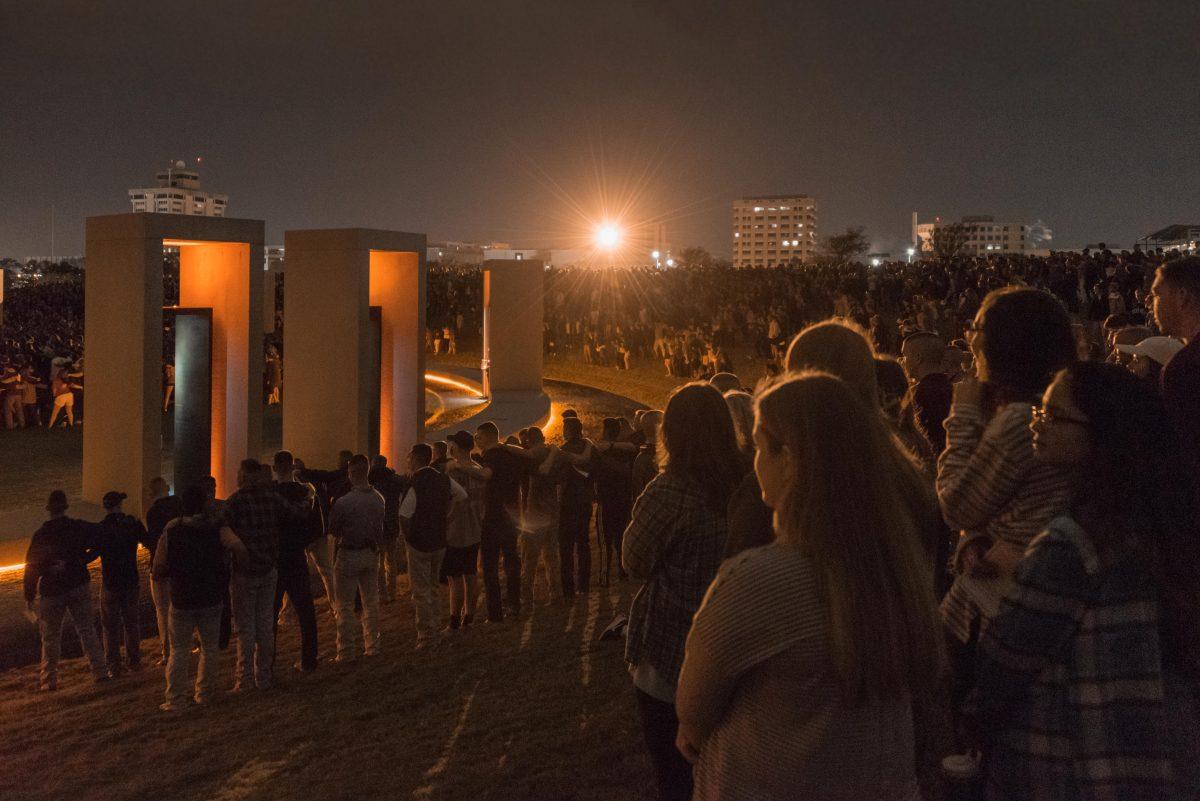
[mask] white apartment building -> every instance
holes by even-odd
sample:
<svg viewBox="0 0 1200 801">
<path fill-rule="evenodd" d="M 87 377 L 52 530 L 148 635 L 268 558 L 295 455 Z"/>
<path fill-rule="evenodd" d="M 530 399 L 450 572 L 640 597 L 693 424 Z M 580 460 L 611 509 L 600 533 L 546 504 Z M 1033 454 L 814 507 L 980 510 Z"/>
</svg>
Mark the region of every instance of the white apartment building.
<svg viewBox="0 0 1200 801">
<path fill-rule="evenodd" d="M 796 261 L 805 262 L 812 260 L 817 248 L 817 200 L 806 195 L 771 195 L 737 198 L 732 205 L 732 263 L 737 268 L 782 266 Z"/>
<path fill-rule="evenodd" d="M 934 234 L 937 229 L 957 225 L 961 226 L 964 238 L 962 252 L 969 256 L 984 256 L 995 253 L 1031 253 L 1045 248 L 1050 240 L 1050 231 L 1041 223 L 1032 224 L 1022 221 L 998 221 L 988 215 L 966 216 L 956 222 L 936 217 L 932 223 L 917 223 L 915 213 L 913 219 L 913 245 L 920 254 L 932 254 L 934 250 L 933 243 Z"/>
<path fill-rule="evenodd" d="M 132 188 L 128 192 L 133 211 L 223 217 L 225 214 L 228 196 L 224 194 L 208 192 L 201 189 L 199 173 L 193 169 L 187 168 L 183 161 L 177 161 L 166 170 L 156 174 L 158 187 Z"/>
</svg>

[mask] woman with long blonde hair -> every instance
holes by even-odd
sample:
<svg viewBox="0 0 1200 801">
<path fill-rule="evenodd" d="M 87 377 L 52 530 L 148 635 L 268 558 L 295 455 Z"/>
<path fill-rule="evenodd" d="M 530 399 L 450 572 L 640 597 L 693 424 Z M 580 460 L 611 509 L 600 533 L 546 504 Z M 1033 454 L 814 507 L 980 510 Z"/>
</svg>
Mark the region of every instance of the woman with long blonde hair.
<svg viewBox="0 0 1200 801">
<path fill-rule="evenodd" d="M 825 372 L 843 380 L 864 406 L 886 420 L 881 406 L 874 351 L 864 331 L 850 321 L 831 319 L 811 325 L 796 335 L 789 346 L 786 358 L 787 369 L 791 371 L 815 370 Z M 915 533 L 933 569 L 932 575 L 940 577 L 945 574 L 944 555 L 949 534 L 940 513 L 932 482 L 924 470 L 919 457 L 895 434 L 889 436 L 892 446 L 888 452 L 892 463 L 889 472 L 900 482 L 902 489 L 901 498 L 916 523 Z M 943 581 L 935 581 L 940 594 Z"/>
<path fill-rule="evenodd" d="M 812 372 L 790 375 L 761 395 L 757 403 L 755 467 L 766 503 L 774 510 L 776 542 L 744 552 L 724 563 L 694 618 L 676 696 L 680 750 L 695 763 L 695 798 L 909 799 L 918 797 L 912 699 L 925 697 L 942 672 L 941 636 L 928 563 L 920 547 L 901 481 L 894 474 L 893 444 L 884 419 L 840 378 Z"/>
</svg>

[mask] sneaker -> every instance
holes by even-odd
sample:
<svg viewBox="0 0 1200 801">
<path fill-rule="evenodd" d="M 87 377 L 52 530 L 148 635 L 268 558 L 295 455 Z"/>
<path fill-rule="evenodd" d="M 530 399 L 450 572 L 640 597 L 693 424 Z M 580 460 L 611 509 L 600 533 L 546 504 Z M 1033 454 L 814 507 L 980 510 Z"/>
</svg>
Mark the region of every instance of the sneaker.
<svg viewBox="0 0 1200 801">
<path fill-rule="evenodd" d="M 305 666 L 302 662 L 298 662 L 293 665 L 293 669 L 297 672 L 304 674 L 313 673 L 317 668 L 317 663 L 310 666 Z"/>
<path fill-rule="evenodd" d="M 122 674 L 122 669 L 118 667 L 108 669 L 106 676 L 111 679 L 118 679 Z"/>
<path fill-rule="evenodd" d="M 461 623 L 461 628 L 467 628 L 471 626 L 473 622 L 473 615 L 467 614 L 462 616 Z"/>
<path fill-rule="evenodd" d="M 165 702 L 159 705 L 159 708 L 162 712 L 170 714 L 177 714 L 182 712 L 183 708 L 180 706 L 171 702 Z"/>
<path fill-rule="evenodd" d="M 56 682 L 50 682 L 48 683 L 40 683 L 35 686 L 34 692 L 39 693 L 48 693 L 57 691 L 58 688 Z"/>
</svg>

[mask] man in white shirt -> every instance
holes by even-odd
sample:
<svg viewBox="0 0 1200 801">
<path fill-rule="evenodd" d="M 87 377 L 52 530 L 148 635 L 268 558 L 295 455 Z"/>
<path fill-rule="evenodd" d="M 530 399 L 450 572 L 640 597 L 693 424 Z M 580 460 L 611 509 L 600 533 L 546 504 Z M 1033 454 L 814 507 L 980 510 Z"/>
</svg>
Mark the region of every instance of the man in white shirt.
<svg viewBox="0 0 1200 801">
<path fill-rule="evenodd" d="M 383 544 L 385 505 L 384 498 L 368 482 L 369 465 L 365 456 L 358 454 L 350 460 L 347 471 L 352 488 L 334 503 L 330 513 L 328 532 L 335 544 L 334 577 L 337 624 L 336 649 L 338 663 L 356 659 L 354 604 L 356 593 L 362 597 L 362 630 L 366 657 L 377 655 L 380 647 L 379 612 L 378 553 Z"/>
</svg>

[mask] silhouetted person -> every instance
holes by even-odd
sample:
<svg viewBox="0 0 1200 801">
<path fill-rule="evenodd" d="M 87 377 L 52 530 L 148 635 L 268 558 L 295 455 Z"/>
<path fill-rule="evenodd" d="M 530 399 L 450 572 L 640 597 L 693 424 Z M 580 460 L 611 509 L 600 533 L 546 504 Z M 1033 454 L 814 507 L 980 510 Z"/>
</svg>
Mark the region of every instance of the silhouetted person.
<svg viewBox="0 0 1200 801">
<path fill-rule="evenodd" d="M 108 680 L 100 636 L 96 633 L 87 564 L 95 555 L 93 549 L 98 541 L 98 525 L 65 516 L 69 504 L 63 490 L 53 490 L 45 506 L 50 518 L 33 534 L 26 556 L 24 578 L 24 594 L 28 609 L 37 616 L 41 640 L 41 662 L 38 691 L 57 690 L 57 669 L 60 656 L 63 618 L 69 612 L 96 681 Z"/>
<path fill-rule="evenodd" d="M 108 674 L 115 679 L 122 671 L 120 648 L 124 641 L 127 664 L 131 670 L 140 670 L 139 579 L 137 559 L 137 547 L 148 542 L 146 529 L 138 519 L 123 512 L 122 503 L 127 497 L 125 493 L 111 491 L 104 494 L 102 502 L 107 514 L 100 524 L 97 550 L 100 556 L 102 573 L 101 614 Z"/>
</svg>

